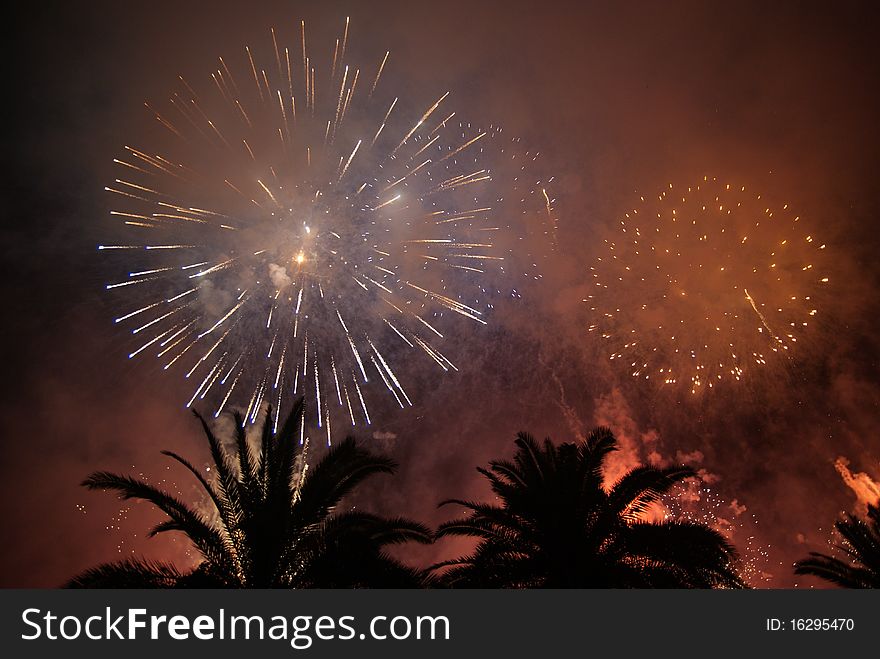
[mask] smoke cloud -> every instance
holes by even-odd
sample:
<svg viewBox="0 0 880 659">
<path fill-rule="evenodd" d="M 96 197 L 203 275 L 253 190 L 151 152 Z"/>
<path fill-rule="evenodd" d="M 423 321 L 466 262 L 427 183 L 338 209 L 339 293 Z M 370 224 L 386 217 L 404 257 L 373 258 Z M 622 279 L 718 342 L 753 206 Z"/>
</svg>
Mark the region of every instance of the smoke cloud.
<svg viewBox="0 0 880 659">
<path fill-rule="evenodd" d="M 849 468 L 850 461 L 844 457 L 840 456 L 835 460 L 834 465 L 846 486 L 852 490 L 856 497 L 861 512 L 865 512 L 869 505 L 876 505 L 880 504 L 880 482 L 874 479 L 865 472 L 859 472 L 853 473 Z"/>
</svg>

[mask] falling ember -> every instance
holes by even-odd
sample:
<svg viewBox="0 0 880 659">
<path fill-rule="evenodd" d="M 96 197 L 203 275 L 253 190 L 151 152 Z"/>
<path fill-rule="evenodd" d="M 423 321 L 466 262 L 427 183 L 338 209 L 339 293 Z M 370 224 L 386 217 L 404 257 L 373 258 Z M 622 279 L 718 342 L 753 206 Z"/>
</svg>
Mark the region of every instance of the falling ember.
<svg viewBox="0 0 880 659">
<path fill-rule="evenodd" d="M 405 373 L 420 364 L 444 372 L 457 370 L 438 345 L 453 322 L 486 325 L 495 295 L 520 295 L 498 284 L 503 275 L 541 279 L 531 252 L 517 260 L 515 251 L 528 243 L 512 229 L 535 199 L 532 215 L 555 237 L 556 213 L 545 182 L 525 175 L 538 154 L 525 152 L 497 126 L 479 127 L 454 119 L 450 91 L 417 100 L 393 93 L 392 57 L 385 51 L 364 67 L 348 61 L 349 20 L 326 66 L 309 51 L 304 22 L 286 46 L 283 30 L 272 29 L 269 47 L 244 46 L 239 58 L 223 58 L 201 87 L 180 77 L 166 107 L 146 105 L 163 134 L 160 146 L 129 147 L 113 162 L 123 170 L 108 190 L 117 206 L 110 213 L 127 238 L 98 247 L 120 272 L 105 287 L 116 295 L 121 309 L 114 322 L 138 337 L 128 357 L 158 356 L 164 369 L 178 370 L 193 387 L 187 406 L 207 400 L 216 417 L 231 407 L 244 409 L 252 423 L 267 402 L 277 410 L 305 394 L 307 418 L 300 430 L 303 442 L 311 427 L 330 437 L 331 424 L 338 428 L 371 422 L 371 407 L 382 394 L 401 407 L 412 406 Z"/>
<path fill-rule="evenodd" d="M 605 249 L 589 268 L 591 294 L 584 300 L 589 306 L 591 320 L 588 329 L 608 345 L 608 358 L 634 377 L 698 393 L 727 381 L 740 381 L 770 363 L 781 364 L 791 357 L 801 338 L 812 331 L 818 300 L 830 280 L 818 272 L 825 248 L 786 206 L 777 211 L 769 208 L 761 196 L 706 176 L 697 186 L 678 189 L 672 185 L 653 197 L 641 197 L 637 206 L 623 215 L 613 236 L 605 240 Z"/>
</svg>

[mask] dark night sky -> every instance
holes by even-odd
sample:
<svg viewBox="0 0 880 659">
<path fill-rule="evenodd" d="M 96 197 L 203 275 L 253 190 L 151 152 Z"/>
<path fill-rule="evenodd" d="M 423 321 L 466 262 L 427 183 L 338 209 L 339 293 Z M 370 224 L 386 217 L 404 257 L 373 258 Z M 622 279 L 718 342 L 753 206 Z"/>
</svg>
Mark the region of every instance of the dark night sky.
<svg viewBox="0 0 880 659">
<path fill-rule="evenodd" d="M 206 460 L 197 427 L 180 402 L 186 398 L 183 383 L 125 359 L 126 349 L 102 290 L 106 276 L 95 248 L 109 232 L 104 185 L 113 178 L 110 159 L 146 124 L 142 101 L 164 97 L 179 72 L 195 79 L 212 69 L 216 56 L 268 39 L 268 28 L 304 20 L 326 44 L 350 14 L 353 42 L 372 54 L 391 49 L 398 72 L 417 90 L 454 90 L 462 106 L 535 144 L 556 175 L 561 251 L 544 266 L 545 279 L 466 346 L 469 367 L 421 392 L 416 409 L 379 421 L 373 429 L 398 435 L 380 443 L 401 462 L 400 474 L 369 487 L 360 504 L 390 514 L 404 513 L 436 524 L 449 513 L 434 508 L 443 498 L 485 495 L 474 466 L 510 451 L 517 429 L 562 439 L 601 421 L 622 434 L 626 459 L 644 459 L 651 449 L 670 459 L 699 450 L 699 466 L 715 476 L 721 497 L 748 508 L 748 532 L 771 551 L 765 565 L 771 585 L 793 585 L 790 562 L 824 545 L 838 511 L 858 509 L 858 499 L 833 468 L 836 457 L 846 456 L 852 469 L 880 481 L 878 304 L 879 254 L 877 176 L 880 166 L 880 54 L 869 3 L 528 3 L 442 2 L 236 3 L 42 3 L 17 17 L 5 105 L 10 106 L 2 202 L 3 394 L 3 457 L 0 466 L 6 535 L 0 553 L 0 586 L 52 586 L 88 566 L 133 549 L 148 556 L 182 560 L 181 542 L 142 537 L 150 512 L 136 505 L 117 523 L 118 503 L 109 496 L 84 492 L 76 484 L 93 469 L 120 470 L 186 482 L 157 452 L 165 447 Z M 584 284 L 602 236 L 640 191 L 657 191 L 672 180 L 686 184 L 706 174 L 734 178 L 796 207 L 830 246 L 833 291 L 812 344 L 778 383 L 762 381 L 738 395 L 678 404 L 609 369 L 585 332 Z M 415 559 L 448 558 L 450 547 L 438 545 Z"/>
</svg>

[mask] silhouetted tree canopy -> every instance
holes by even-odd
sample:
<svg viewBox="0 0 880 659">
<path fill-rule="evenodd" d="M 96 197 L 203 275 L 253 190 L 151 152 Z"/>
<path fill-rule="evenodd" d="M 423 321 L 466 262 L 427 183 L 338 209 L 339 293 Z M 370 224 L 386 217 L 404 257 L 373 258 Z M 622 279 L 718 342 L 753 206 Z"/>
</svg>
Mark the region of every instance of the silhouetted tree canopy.
<svg viewBox="0 0 880 659">
<path fill-rule="evenodd" d="M 372 475 L 394 472 L 396 463 L 363 447 L 350 437 L 333 447 L 313 466 L 306 462 L 307 445 L 298 442 L 303 403 L 300 398 L 278 433 L 273 433 L 270 412 L 263 423 L 257 450 L 252 449 L 243 416 L 235 413 L 235 446 L 230 450 L 219 441 L 206 421 L 198 414 L 212 455 L 214 477 L 210 480 L 187 460 L 172 451 L 162 451 L 189 471 L 207 493 L 216 514 L 208 515 L 142 480 L 107 472 L 94 472 L 82 484 L 89 489 L 116 491 L 122 500 L 137 499 L 152 503 L 166 518 L 150 531 L 150 536 L 172 531 L 184 533 L 204 559 L 199 566 L 183 575 L 170 565 L 133 559 L 97 566 L 71 579 L 67 587 L 281 587 L 285 588 L 336 587 L 418 587 L 427 583 L 425 574 L 386 554 L 387 546 L 413 541 L 427 544 L 433 539 L 429 528 L 405 518 L 387 518 L 360 511 L 337 512 L 341 500 Z"/>
<path fill-rule="evenodd" d="M 668 587 L 684 588 L 745 587 L 736 570 L 737 553 L 721 534 L 706 526 L 689 521 L 671 520 L 657 523 L 645 521 L 643 513 L 674 485 L 696 474 L 687 467 L 656 468 L 648 465 L 632 469 L 607 490 L 602 486 L 606 457 L 617 448 L 617 441 L 608 428 L 597 428 L 583 442 L 555 445 L 548 439 L 541 445 L 528 434 L 518 434 L 513 461 L 495 460 L 479 472 L 488 479 L 498 504 L 452 499 L 441 504 L 457 504 L 469 510 L 467 516 L 440 525 L 437 535 L 474 537 L 480 541 L 472 554 L 433 566 L 441 573 L 441 582 L 452 587 L 531 588 L 645 588 Z"/>
<path fill-rule="evenodd" d="M 839 586 L 846 588 L 880 588 L 880 506 L 869 504 L 865 520 L 848 513 L 845 518 L 836 522 L 835 527 L 843 539 L 842 543 L 835 547 L 843 554 L 839 557 L 811 551 L 809 557 L 796 563 L 795 570 L 796 574 L 817 576 Z"/>
</svg>

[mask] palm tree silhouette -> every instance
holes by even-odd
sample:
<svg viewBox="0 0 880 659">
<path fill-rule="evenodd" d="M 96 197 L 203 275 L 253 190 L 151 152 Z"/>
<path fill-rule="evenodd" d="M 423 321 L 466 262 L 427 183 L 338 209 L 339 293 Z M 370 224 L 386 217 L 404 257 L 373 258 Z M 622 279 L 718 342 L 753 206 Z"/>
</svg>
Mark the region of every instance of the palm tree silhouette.
<svg viewBox="0 0 880 659">
<path fill-rule="evenodd" d="M 869 505 L 865 521 L 849 513 L 844 519 L 835 522 L 835 527 L 845 542 L 835 547 L 842 552 L 843 558 L 815 552 L 811 552 L 808 558 L 795 563 L 795 573 L 801 575 L 814 575 L 845 588 L 880 588 L 880 505 Z"/>
<path fill-rule="evenodd" d="M 439 505 L 458 504 L 469 510 L 468 516 L 441 524 L 437 536 L 465 536 L 480 539 L 473 554 L 432 566 L 441 572 L 441 582 L 452 587 L 535 588 L 591 587 L 595 588 L 650 587 L 746 587 L 735 569 L 736 551 L 719 533 L 706 526 L 686 521 L 646 522 L 642 514 L 675 484 L 696 474 L 688 467 L 657 468 L 646 465 L 632 469 L 608 490 L 602 487 L 605 458 L 617 448 L 617 441 L 608 428 L 596 428 L 583 443 L 554 446 L 548 438 L 541 447 L 529 434 L 519 433 L 514 461 L 492 460 L 488 469 L 477 469 L 489 481 L 500 505 L 452 499 Z"/>
<path fill-rule="evenodd" d="M 82 484 L 89 489 L 116 491 L 121 499 L 138 499 L 150 502 L 165 514 L 167 518 L 151 530 L 150 537 L 170 530 L 184 533 L 204 559 L 196 569 L 184 575 L 168 564 L 131 560 L 97 566 L 70 580 L 68 587 L 300 587 L 415 587 L 425 584 L 427 577 L 386 554 L 386 546 L 412 541 L 428 544 L 433 539 L 429 528 L 405 518 L 386 518 L 360 511 L 335 512 L 341 500 L 372 474 L 392 473 L 397 465 L 390 459 L 370 452 L 349 437 L 329 450 L 313 468 L 306 461 L 307 443 L 301 445 L 297 438 L 303 410 L 300 398 L 278 433 L 274 435 L 269 412 L 263 424 L 256 456 L 247 437 L 244 417 L 235 413 L 235 446 L 231 449 L 222 445 L 205 420 L 197 414 L 209 444 L 215 476 L 212 483 L 185 458 L 171 451 L 162 452 L 187 468 L 208 495 L 213 509 L 212 519 L 175 497 L 143 481 L 109 472 L 94 472 Z"/>
</svg>

